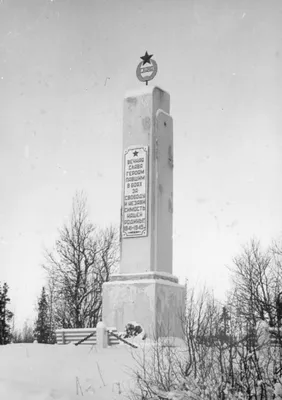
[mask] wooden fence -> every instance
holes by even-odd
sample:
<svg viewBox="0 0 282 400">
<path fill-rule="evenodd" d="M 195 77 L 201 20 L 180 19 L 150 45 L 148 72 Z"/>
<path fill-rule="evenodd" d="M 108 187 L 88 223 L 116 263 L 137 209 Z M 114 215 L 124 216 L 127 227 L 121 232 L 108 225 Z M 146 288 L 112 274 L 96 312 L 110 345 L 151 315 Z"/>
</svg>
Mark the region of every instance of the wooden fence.
<svg viewBox="0 0 282 400">
<path fill-rule="evenodd" d="M 81 329 L 59 329 L 55 331 L 56 335 L 56 342 L 61 345 L 66 344 L 73 343 L 77 343 L 92 333 L 95 333 L 80 344 L 81 345 L 97 345 L 96 338 L 96 328 L 83 328 Z M 119 339 L 109 332 L 110 331 L 118 335 L 116 328 L 107 328 L 108 334 L 108 346 L 115 345 L 120 343 Z"/>
</svg>

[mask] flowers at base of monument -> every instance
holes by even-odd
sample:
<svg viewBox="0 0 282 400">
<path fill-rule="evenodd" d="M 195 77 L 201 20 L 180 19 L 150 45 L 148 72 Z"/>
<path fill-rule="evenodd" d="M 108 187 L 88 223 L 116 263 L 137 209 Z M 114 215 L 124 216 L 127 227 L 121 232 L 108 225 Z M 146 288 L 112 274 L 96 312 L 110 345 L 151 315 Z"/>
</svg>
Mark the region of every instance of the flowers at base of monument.
<svg viewBox="0 0 282 400">
<path fill-rule="evenodd" d="M 146 334 L 142 325 L 136 322 L 129 322 L 125 327 L 125 331 L 124 338 L 127 338 L 138 337 L 145 341 L 146 337 Z"/>
</svg>

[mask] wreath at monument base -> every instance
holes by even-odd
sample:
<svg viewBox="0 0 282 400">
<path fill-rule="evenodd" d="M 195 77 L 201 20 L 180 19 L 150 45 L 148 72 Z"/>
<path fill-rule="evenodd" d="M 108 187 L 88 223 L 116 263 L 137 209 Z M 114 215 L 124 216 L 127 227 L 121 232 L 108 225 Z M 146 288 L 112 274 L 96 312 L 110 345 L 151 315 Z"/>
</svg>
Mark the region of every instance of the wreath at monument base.
<svg viewBox="0 0 282 400">
<path fill-rule="evenodd" d="M 125 331 L 124 338 L 128 338 L 139 337 L 143 340 L 147 339 L 146 338 L 146 334 L 143 327 L 139 324 L 135 322 L 129 322 L 125 327 Z"/>
</svg>

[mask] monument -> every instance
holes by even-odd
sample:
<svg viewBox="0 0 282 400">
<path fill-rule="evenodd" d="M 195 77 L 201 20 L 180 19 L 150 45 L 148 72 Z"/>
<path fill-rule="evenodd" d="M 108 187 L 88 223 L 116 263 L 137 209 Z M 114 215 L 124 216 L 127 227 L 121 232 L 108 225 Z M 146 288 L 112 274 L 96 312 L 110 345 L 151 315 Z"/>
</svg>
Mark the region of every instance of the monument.
<svg viewBox="0 0 282 400">
<path fill-rule="evenodd" d="M 109 327 L 116 327 L 118 331 L 123 331 L 128 322 L 135 321 L 141 324 L 150 338 L 165 334 L 176 337 L 182 337 L 182 330 L 180 318 L 184 308 L 185 300 L 185 291 L 184 286 L 178 284 L 178 280 L 172 273 L 173 241 L 173 122 L 170 114 L 170 97 L 168 93 L 158 87 L 147 86 L 148 80 L 155 76 L 157 65 L 146 52 L 142 62 L 137 67 L 137 78 L 147 84 L 143 87 L 126 95 L 124 101 L 122 168 L 121 217 L 121 251 L 120 270 L 119 274 L 112 275 L 110 281 L 103 285 L 103 322 Z M 143 67 L 147 62 L 150 67 Z"/>
</svg>

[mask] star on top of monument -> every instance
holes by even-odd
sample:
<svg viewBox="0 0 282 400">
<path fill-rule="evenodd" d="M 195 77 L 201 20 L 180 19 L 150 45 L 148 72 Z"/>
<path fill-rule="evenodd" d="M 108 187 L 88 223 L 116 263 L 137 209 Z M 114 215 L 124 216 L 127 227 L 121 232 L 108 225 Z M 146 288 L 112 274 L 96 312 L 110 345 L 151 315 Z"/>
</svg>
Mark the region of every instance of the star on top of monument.
<svg viewBox="0 0 282 400">
<path fill-rule="evenodd" d="M 138 151 L 135 150 L 133 153 L 134 158 L 136 156 L 138 156 Z"/>
<path fill-rule="evenodd" d="M 146 82 L 146 85 L 148 85 L 148 81 L 152 80 L 156 75 L 157 73 L 158 67 L 156 61 L 152 60 L 153 54 L 149 55 L 147 51 L 146 51 L 145 55 L 141 57 L 140 57 L 143 61 L 140 62 L 137 67 L 136 71 L 136 75 L 138 79 L 142 82 Z M 145 66 L 148 62 L 149 66 Z"/>
<path fill-rule="evenodd" d="M 147 63 L 151 64 L 151 60 L 150 59 L 152 58 L 153 54 L 149 55 L 147 51 L 146 51 L 145 55 L 141 57 L 140 57 L 143 61 L 143 65 L 145 65 Z"/>
</svg>

